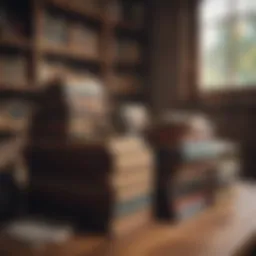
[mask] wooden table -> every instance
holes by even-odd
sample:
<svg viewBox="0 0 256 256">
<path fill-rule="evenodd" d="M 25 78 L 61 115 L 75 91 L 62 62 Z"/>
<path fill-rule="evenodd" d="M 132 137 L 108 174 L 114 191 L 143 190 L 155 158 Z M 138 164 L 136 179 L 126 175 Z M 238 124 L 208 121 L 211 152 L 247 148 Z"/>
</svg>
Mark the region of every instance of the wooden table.
<svg viewBox="0 0 256 256">
<path fill-rule="evenodd" d="M 256 186 L 247 184 L 239 184 L 232 199 L 227 203 L 212 208 L 190 220 L 178 225 L 152 223 L 143 229 L 119 240 L 109 240 L 99 237 L 95 238 L 87 237 L 77 237 L 62 245 L 56 246 L 50 246 L 36 255 L 51 256 L 89 256 L 93 255 L 98 256 L 186 256 L 217 256 L 246 255 L 245 252 L 251 245 L 254 245 L 254 236 L 256 228 Z M 27 256 L 31 254 L 23 254 Z M 22 254 L 16 254 L 22 256 Z"/>
<path fill-rule="evenodd" d="M 116 246 L 116 255 L 121 256 L 168 256 L 172 255 L 183 256 L 217 256 L 244 255 L 245 250 L 249 249 L 250 245 L 254 245 L 254 237 L 256 229 L 256 186 L 245 185 L 241 185 L 236 188 L 234 198 L 227 204 L 217 206 L 186 222 L 172 227 L 164 225 L 156 224 L 146 230 L 126 244 L 125 248 L 119 248 L 118 243 Z"/>
</svg>

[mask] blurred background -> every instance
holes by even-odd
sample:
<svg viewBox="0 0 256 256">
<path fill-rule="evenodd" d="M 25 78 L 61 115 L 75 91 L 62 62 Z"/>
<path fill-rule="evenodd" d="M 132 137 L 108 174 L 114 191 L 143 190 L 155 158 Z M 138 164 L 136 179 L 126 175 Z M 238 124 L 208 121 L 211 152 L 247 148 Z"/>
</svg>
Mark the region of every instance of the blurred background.
<svg viewBox="0 0 256 256">
<path fill-rule="evenodd" d="M 232 225 L 241 222 L 243 214 L 256 214 L 256 207 L 252 202 L 256 194 L 253 183 L 255 176 L 255 131 L 256 34 L 256 3 L 252 0 L 179 0 L 171 1 L 157 0 L 19 0 L 2 0 L 0 4 L 0 225 L 0 251 L 7 255 L 168 255 L 156 248 L 155 254 L 121 250 L 120 245 L 134 236 L 151 234 L 153 241 L 157 237 L 167 240 L 165 228 L 182 227 L 191 220 L 201 221 L 201 214 L 219 206 L 226 214 L 237 218 Z M 256 225 L 250 223 L 241 231 L 230 228 L 230 234 L 247 235 L 254 232 Z M 175 247 L 175 251 L 168 248 L 171 255 L 193 255 L 191 250 L 182 252 Z M 181 238 L 180 247 L 187 248 L 190 241 Z M 234 206 L 232 214 L 225 211 L 230 204 Z M 139 238 L 131 244 L 138 245 L 143 244 Z M 194 255 L 210 255 L 198 253 L 197 248 Z M 215 239 L 209 237 L 207 244 Z M 232 246 L 227 241 L 223 246 Z M 229 241 L 237 239 L 230 236 Z"/>
</svg>

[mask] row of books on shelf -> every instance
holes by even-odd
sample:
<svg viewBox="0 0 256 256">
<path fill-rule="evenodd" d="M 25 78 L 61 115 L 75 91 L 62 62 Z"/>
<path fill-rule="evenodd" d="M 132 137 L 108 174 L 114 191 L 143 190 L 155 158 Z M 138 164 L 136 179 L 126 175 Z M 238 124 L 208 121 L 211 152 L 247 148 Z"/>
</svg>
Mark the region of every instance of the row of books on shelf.
<svg viewBox="0 0 256 256">
<path fill-rule="evenodd" d="M 8 86 L 12 88 L 22 88 L 26 87 L 29 83 L 28 72 L 28 59 L 24 56 L 21 55 L 17 56 L 0 56 L 0 83 L 3 85 Z M 38 85 L 43 86 L 56 79 L 56 78 L 60 78 L 64 80 L 73 81 L 77 80 L 78 81 L 84 80 L 83 83 L 89 85 L 90 83 L 87 78 L 86 70 L 77 70 L 64 64 L 63 62 L 49 62 L 43 61 L 39 67 Z M 140 75 L 134 74 L 120 73 L 118 72 L 112 75 L 110 90 L 114 93 L 119 94 L 135 94 L 142 90 L 142 79 Z M 90 105 L 89 101 L 83 103 Z M 88 91 L 87 87 L 84 89 Z"/>
<path fill-rule="evenodd" d="M 46 12 L 44 16 L 44 37 L 52 42 L 59 43 L 68 41 L 74 48 L 83 49 L 83 44 L 87 44 L 87 54 L 98 54 L 99 36 L 97 32 L 81 23 L 71 22 L 64 13 L 60 14 Z M 16 39 L 20 40 L 28 37 L 28 19 L 23 17 L 4 5 L 0 7 L 1 18 L 0 23 L 0 38 L 6 38 L 16 40 Z M 131 22 L 139 26 L 142 26 L 144 19 L 144 8 L 142 3 L 126 1 L 110 1 L 107 6 L 108 7 L 103 9 L 107 11 L 108 17 L 117 21 L 121 21 L 123 20 Z M 78 1 L 52 0 L 48 2 L 54 3 L 58 6 L 62 6 L 68 9 L 86 10 L 100 13 L 100 9 L 102 8 L 102 1 Z M 29 8 L 27 10 L 29 14 Z"/>
<path fill-rule="evenodd" d="M 77 11 L 80 10 L 82 15 L 82 12 L 90 14 L 100 15 L 105 13 L 111 20 L 118 21 L 124 21 L 131 22 L 136 25 L 140 27 L 144 25 L 145 14 L 143 2 L 137 1 L 131 1 L 117 0 L 109 1 L 105 2 L 101 0 L 92 0 L 86 1 L 76 0 L 71 2 L 66 0 L 51 0 L 52 3 L 56 4 L 56 6 L 63 7 L 66 9 Z"/>
<path fill-rule="evenodd" d="M 67 50 L 71 50 L 75 52 L 83 53 L 89 57 L 98 57 L 100 42 L 100 33 L 96 30 L 92 29 L 91 27 L 87 26 L 82 23 L 69 23 L 65 16 L 60 16 L 52 15 L 49 13 L 45 13 L 44 22 L 44 32 L 42 36 L 42 45 L 50 45 L 52 48 L 57 47 L 62 47 Z"/>
<path fill-rule="evenodd" d="M 67 21 L 65 17 L 59 17 L 46 12 L 45 17 L 44 35 L 43 35 L 41 44 L 44 46 L 46 45 L 50 49 L 55 49 L 65 51 L 65 50 L 74 53 L 82 54 L 85 56 L 95 59 L 99 57 L 102 44 L 100 38 L 100 32 L 96 29 L 82 23 L 76 22 L 71 23 Z M 141 55 L 141 48 L 139 44 L 136 40 L 128 39 L 120 39 L 116 43 L 112 45 L 112 49 L 108 49 L 113 52 L 113 58 L 116 60 L 130 62 L 136 62 L 140 61 Z"/>
</svg>

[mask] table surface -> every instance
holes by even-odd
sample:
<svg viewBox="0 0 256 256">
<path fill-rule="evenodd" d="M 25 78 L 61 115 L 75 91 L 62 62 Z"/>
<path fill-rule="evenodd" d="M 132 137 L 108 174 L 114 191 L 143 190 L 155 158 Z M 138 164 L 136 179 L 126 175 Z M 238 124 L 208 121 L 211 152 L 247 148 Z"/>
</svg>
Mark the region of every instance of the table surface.
<svg viewBox="0 0 256 256">
<path fill-rule="evenodd" d="M 64 244 L 56 246 L 49 246 L 44 249 L 39 251 L 35 250 L 24 253 L 24 256 L 36 255 L 49 256 L 111 256 L 168 256 L 172 255 L 183 256 L 217 256 L 244 255 L 243 252 L 247 249 L 249 245 L 254 244 L 254 236 L 256 228 L 256 199 L 256 186 L 246 183 L 240 183 L 234 190 L 233 196 L 227 201 L 204 212 L 193 218 L 178 225 L 153 223 L 142 229 L 121 239 L 112 240 L 101 237 L 81 236 L 75 237 Z M 2 247 L 7 246 L 7 243 L 0 239 L 0 253 Z M 17 255 L 23 256 L 20 249 Z"/>
</svg>

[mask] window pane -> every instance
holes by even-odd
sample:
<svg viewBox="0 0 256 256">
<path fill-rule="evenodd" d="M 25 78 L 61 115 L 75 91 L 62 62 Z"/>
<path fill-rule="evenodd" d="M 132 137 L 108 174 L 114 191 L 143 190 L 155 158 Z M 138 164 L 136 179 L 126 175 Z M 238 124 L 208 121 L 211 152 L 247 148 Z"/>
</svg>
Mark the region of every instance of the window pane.
<svg viewBox="0 0 256 256">
<path fill-rule="evenodd" d="M 237 87 L 256 86 L 256 0 L 202 0 L 201 17 L 201 36 L 200 40 L 201 44 L 201 72 L 200 83 L 202 88 L 207 90 L 218 89 L 225 89 L 233 86 Z M 228 12 L 228 7 L 230 7 Z"/>
<path fill-rule="evenodd" d="M 201 21 L 203 24 L 206 23 L 213 21 L 220 18 L 226 17 L 230 9 L 229 2 L 231 0 L 203 0 L 202 2 L 200 11 Z"/>
<path fill-rule="evenodd" d="M 201 82 L 202 88 L 207 90 L 211 89 L 215 89 L 222 88 L 230 83 L 228 74 L 230 73 L 229 66 L 230 46 L 230 42 L 232 42 L 230 33 L 231 31 L 230 27 L 230 23 L 226 22 L 225 23 L 219 24 L 215 26 L 206 26 L 202 27 L 201 34 Z"/>
<path fill-rule="evenodd" d="M 256 12 L 256 1 L 254 0 L 238 0 L 238 4 L 237 7 L 239 12 L 241 13 Z"/>
<path fill-rule="evenodd" d="M 238 26 L 237 37 L 238 51 L 239 57 L 237 60 L 237 84 L 240 86 L 256 85 L 256 17 L 244 17 L 239 20 Z"/>
</svg>

